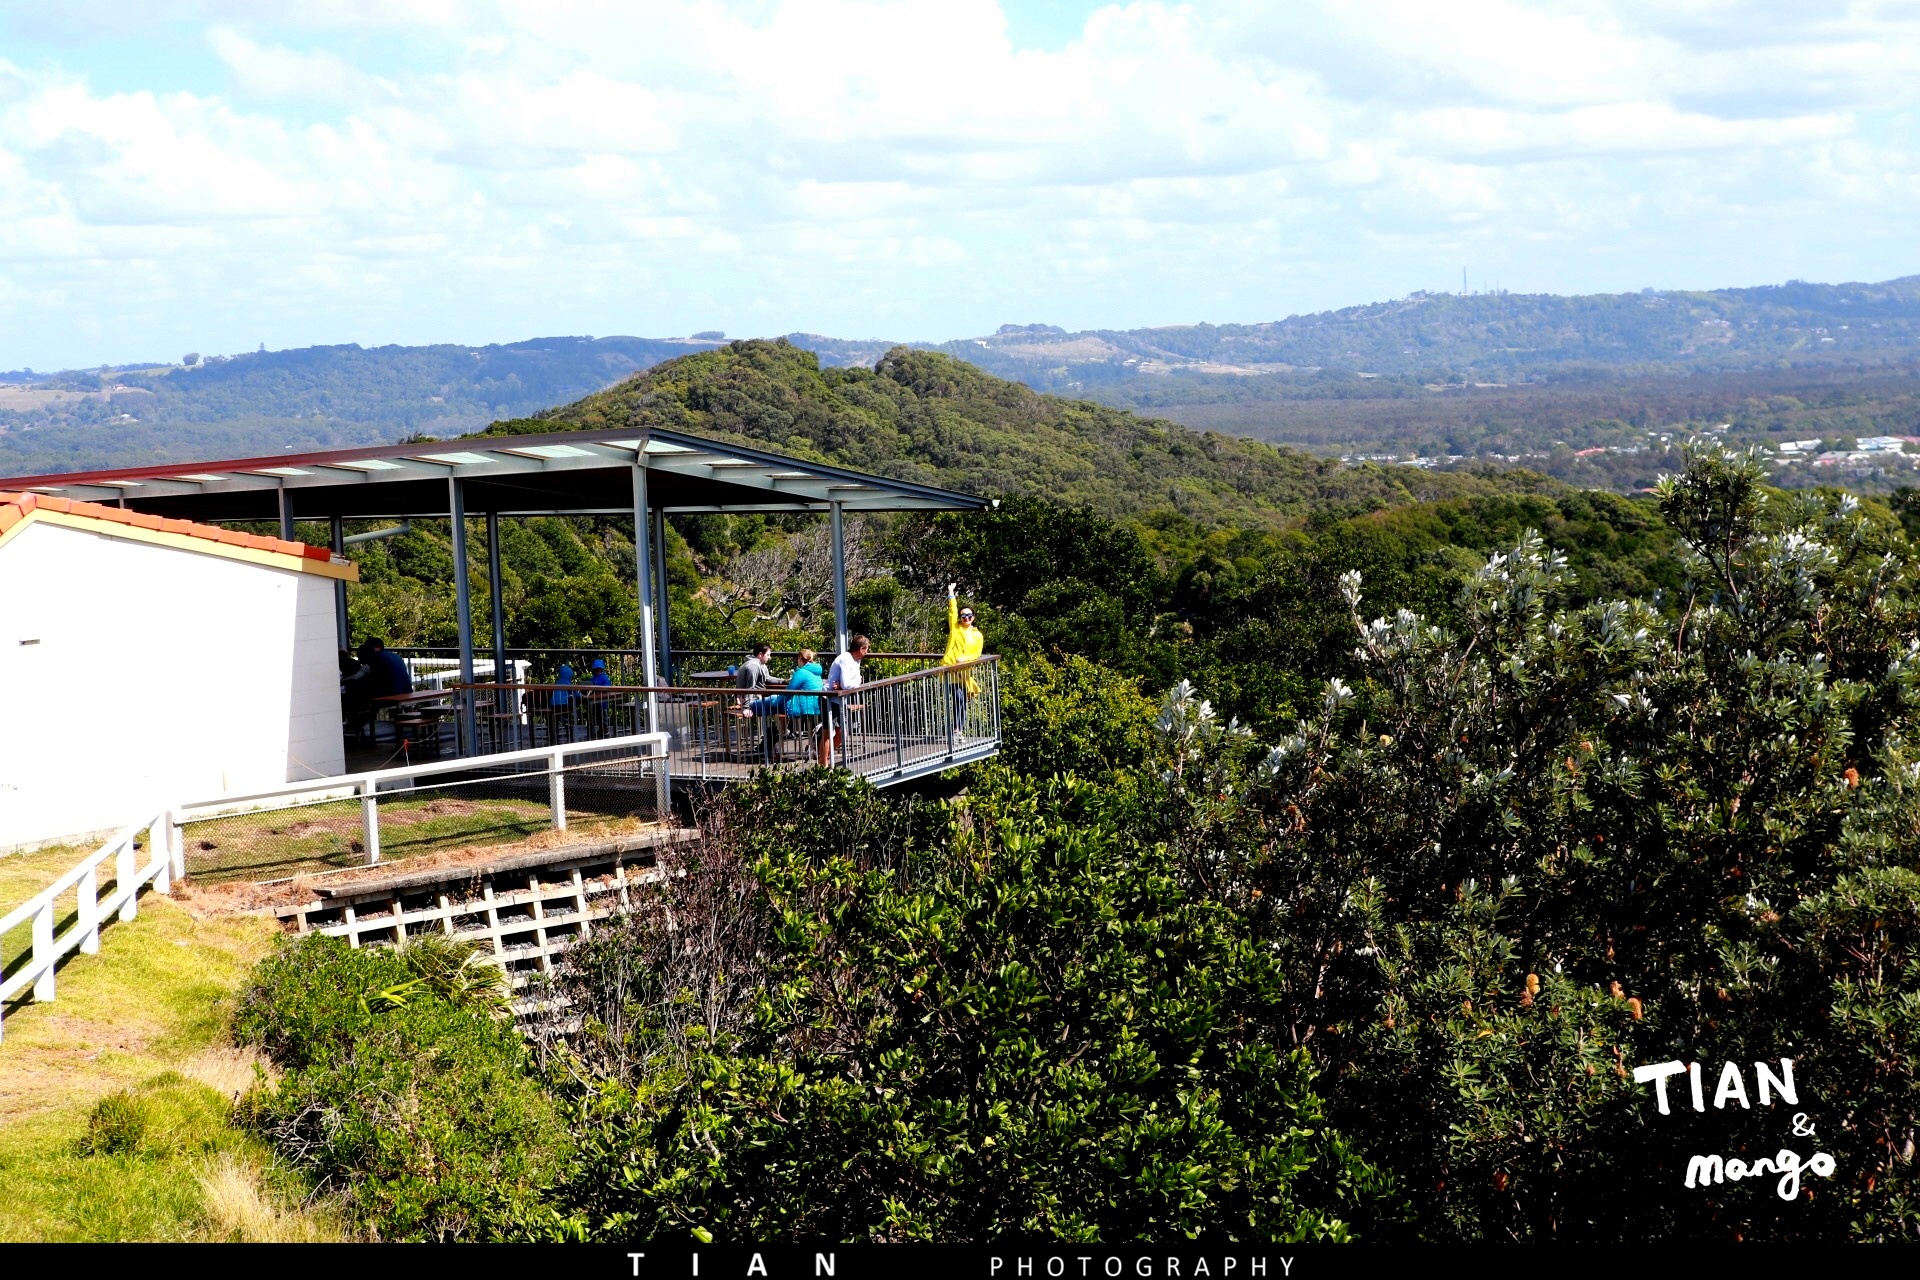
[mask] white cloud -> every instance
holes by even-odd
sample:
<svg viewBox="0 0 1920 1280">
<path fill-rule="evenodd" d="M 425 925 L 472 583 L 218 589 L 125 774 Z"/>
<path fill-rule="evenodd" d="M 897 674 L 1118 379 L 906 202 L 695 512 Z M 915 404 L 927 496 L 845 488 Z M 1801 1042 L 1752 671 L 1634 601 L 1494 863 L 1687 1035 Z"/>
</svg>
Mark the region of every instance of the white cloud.
<svg viewBox="0 0 1920 1280">
<path fill-rule="evenodd" d="M 220 26 L 209 31 L 208 40 L 216 55 L 232 74 L 236 89 L 244 96 L 258 98 L 305 98 L 347 104 L 364 101 L 378 93 L 380 86 L 374 78 L 360 74 L 341 58 L 325 52 L 301 52 L 278 46 L 263 46 L 230 27 Z"/>
<path fill-rule="evenodd" d="M 1016 49 L 994 0 L 464 0 L 154 3 L 144 18 L 193 31 L 228 83 L 179 93 L 156 67 L 150 87 L 109 91 L 89 78 L 85 41 L 0 66 L 0 322 L 19 363 L 80 362 L 226 344 L 504 338 L 535 331 L 830 331 L 952 337 L 1014 314 L 1105 325 L 1257 317 L 1446 285 L 1463 260 L 1514 285 L 1568 289 L 1894 274 L 1916 269 L 1902 224 L 1920 182 L 1911 134 L 1920 106 L 1920 9 L 1906 3 L 1728 0 L 1327 0 L 1109 4 L 1063 49 Z M 102 313 L 99 272 L 120 279 Z"/>
</svg>

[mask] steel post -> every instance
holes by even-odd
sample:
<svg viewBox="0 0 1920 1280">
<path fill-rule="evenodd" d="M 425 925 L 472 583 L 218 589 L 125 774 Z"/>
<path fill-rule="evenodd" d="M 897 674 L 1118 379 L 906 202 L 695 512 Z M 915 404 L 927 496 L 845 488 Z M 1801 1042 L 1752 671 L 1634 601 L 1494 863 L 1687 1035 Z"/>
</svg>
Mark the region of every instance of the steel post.
<svg viewBox="0 0 1920 1280">
<path fill-rule="evenodd" d="M 292 509 L 291 494 L 282 479 L 278 491 L 278 510 L 280 526 L 280 538 L 289 541 L 297 541 L 295 534 L 295 523 Z"/>
<path fill-rule="evenodd" d="M 490 511 L 486 515 L 486 534 L 488 545 L 488 578 L 494 667 L 493 684 L 513 683 L 507 667 L 506 644 L 504 629 L 503 575 L 500 542 L 500 522 L 498 513 Z"/>
<path fill-rule="evenodd" d="M 844 526 L 842 504 L 834 501 L 831 505 L 831 533 L 835 623 L 836 627 L 836 654 L 847 650 L 849 639 L 847 620 Z"/>
<path fill-rule="evenodd" d="M 672 686 L 674 679 L 669 613 L 668 570 L 668 545 L 666 516 L 664 510 L 656 510 L 652 535 L 654 551 L 654 584 L 657 614 L 658 647 L 665 684 Z"/>
<path fill-rule="evenodd" d="M 473 642 L 464 483 L 456 477 L 450 477 L 450 520 L 454 569 L 461 684 L 471 685 L 474 681 Z M 473 701 L 470 697 L 461 700 L 458 709 L 459 752 L 463 757 L 474 753 L 476 740 Z"/>
<path fill-rule="evenodd" d="M 347 594 L 347 583 L 341 579 L 335 579 L 334 587 L 338 648 L 343 651 L 351 650 Z M 344 519 L 338 515 L 330 518 L 330 548 L 336 556 L 343 556 L 345 547 L 344 536 Z"/>
<path fill-rule="evenodd" d="M 646 467 L 643 460 L 632 465 L 632 495 L 635 535 L 636 594 L 639 611 L 639 627 L 646 683 L 650 687 L 661 684 L 659 655 L 655 630 L 652 586 L 651 521 L 648 500 Z M 646 697 L 648 732 L 655 732 L 659 727 L 657 696 L 649 691 Z"/>
</svg>

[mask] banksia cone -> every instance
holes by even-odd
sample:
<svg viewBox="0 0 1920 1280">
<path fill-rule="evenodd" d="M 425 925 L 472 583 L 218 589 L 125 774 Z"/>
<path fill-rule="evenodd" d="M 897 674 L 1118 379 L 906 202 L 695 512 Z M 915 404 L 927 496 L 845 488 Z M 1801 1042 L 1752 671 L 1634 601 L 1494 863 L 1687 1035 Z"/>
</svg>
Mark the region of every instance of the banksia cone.
<svg viewBox="0 0 1920 1280">
<path fill-rule="evenodd" d="M 1857 769 L 1853 767 L 1848 767 L 1843 774 L 1849 788 L 1857 787 L 1859 784 L 1859 774 Z"/>
<path fill-rule="evenodd" d="M 1610 995 L 1615 999 L 1623 998 L 1624 994 L 1621 984 L 1617 981 L 1610 982 L 1609 991 Z"/>
<path fill-rule="evenodd" d="M 1537 995 L 1540 989 L 1540 980 L 1538 975 L 1534 973 L 1527 973 L 1525 980 L 1525 987 L 1528 995 Z"/>
<path fill-rule="evenodd" d="M 1637 1021 L 1642 1019 L 1643 1015 L 1643 1008 L 1641 999 L 1637 997 L 1629 999 L 1628 1003 L 1631 1013 L 1632 1018 Z"/>
</svg>

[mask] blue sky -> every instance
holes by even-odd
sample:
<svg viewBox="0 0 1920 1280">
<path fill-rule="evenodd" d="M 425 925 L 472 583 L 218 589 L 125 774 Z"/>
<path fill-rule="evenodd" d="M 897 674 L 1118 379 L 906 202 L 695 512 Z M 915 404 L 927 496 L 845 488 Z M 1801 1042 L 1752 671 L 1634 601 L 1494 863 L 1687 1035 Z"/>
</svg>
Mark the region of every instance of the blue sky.
<svg viewBox="0 0 1920 1280">
<path fill-rule="evenodd" d="M 1920 0 L 1301 0 L 1193 5 L 951 0 L 64 0 L 0 0 L 0 367 L 52 368 L 331 342 L 482 342 L 556 333 L 792 332 L 939 339 L 1035 320 L 1076 327 L 1267 319 L 1431 289 L 1490 286 L 1557 293 L 1886 277 L 1920 272 Z"/>
</svg>

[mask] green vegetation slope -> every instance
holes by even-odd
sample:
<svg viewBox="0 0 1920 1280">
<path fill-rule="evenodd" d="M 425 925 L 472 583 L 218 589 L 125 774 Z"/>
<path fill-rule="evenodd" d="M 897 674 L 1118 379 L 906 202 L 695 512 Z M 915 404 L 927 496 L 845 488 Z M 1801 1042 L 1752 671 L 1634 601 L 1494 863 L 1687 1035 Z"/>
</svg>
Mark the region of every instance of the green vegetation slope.
<svg viewBox="0 0 1920 1280">
<path fill-rule="evenodd" d="M 655 426 L 763 447 L 898 478 L 985 494 L 1031 494 L 1124 517 L 1171 509 L 1201 523 L 1272 526 L 1328 508 L 1359 511 L 1447 497 L 1536 487 L 1538 480 L 1521 472 L 1496 479 L 1366 465 L 1353 466 L 1215 433 L 1203 433 L 1092 402 L 1043 395 L 940 353 L 896 346 L 871 369 L 823 367 L 815 354 L 782 340 L 748 340 L 666 362 L 604 391 L 531 418 L 497 423 L 482 434 L 523 434 L 578 428 Z"/>
</svg>

